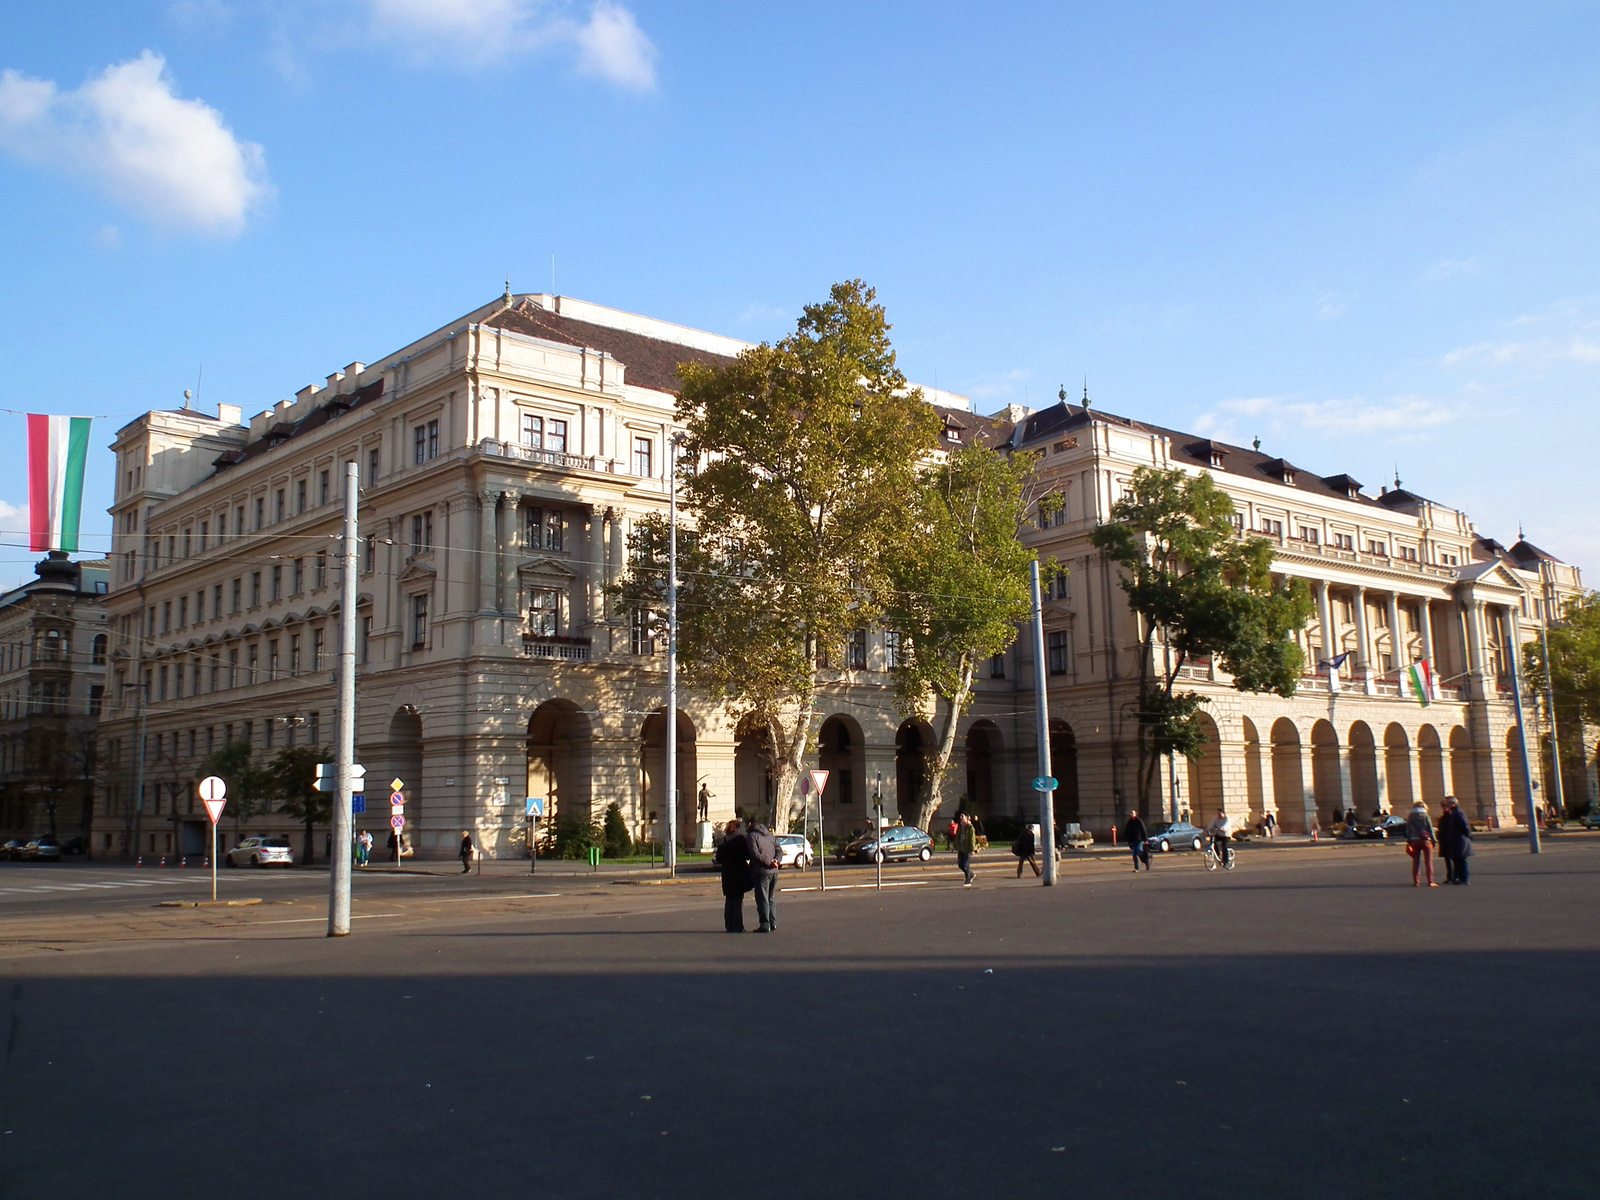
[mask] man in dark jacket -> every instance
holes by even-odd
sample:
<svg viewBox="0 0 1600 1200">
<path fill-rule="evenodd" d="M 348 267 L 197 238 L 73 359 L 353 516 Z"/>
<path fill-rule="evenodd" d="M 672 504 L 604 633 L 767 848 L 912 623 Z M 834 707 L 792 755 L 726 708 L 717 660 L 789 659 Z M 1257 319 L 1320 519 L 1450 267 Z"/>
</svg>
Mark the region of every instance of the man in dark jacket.
<svg viewBox="0 0 1600 1200">
<path fill-rule="evenodd" d="M 1137 872 L 1141 861 L 1145 864 L 1146 871 L 1150 869 L 1150 860 L 1144 845 L 1147 839 L 1147 828 L 1135 809 L 1130 814 L 1123 831 L 1124 839 L 1129 848 L 1134 860 L 1134 871 Z"/>
<path fill-rule="evenodd" d="M 735 820 L 727 822 L 724 839 L 713 857 L 721 870 L 722 889 L 725 899 L 724 912 L 726 933 L 745 933 L 742 904 L 743 896 L 751 888 L 747 839 L 740 831 L 740 822 Z"/>
<path fill-rule="evenodd" d="M 759 822 L 751 821 L 745 836 L 749 861 L 750 881 L 755 894 L 755 903 L 759 932 L 775 932 L 775 896 L 777 875 L 780 859 L 775 839 Z"/>
<path fill-rule="evenodd" d="M 1437 825 L 1437 836 L 1440 856 L 1445 860 L 1447 871 L 1446 883 L 1468 885 L 1468 867 L 1467 860 L 1473 854 L 1470 825 L 1453 797 L 1447 797 L 1444 802 L 1444 810 Z"/>
</svg>

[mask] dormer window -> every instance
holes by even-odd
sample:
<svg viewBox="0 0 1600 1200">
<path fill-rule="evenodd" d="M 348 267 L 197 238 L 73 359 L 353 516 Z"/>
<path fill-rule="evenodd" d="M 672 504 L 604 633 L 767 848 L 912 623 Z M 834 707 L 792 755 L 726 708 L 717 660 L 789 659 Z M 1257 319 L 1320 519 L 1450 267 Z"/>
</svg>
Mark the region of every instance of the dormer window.
<svg viewBox="0 0 1600 1200">
<path fill-rule="evenodd" d="M 1348 499 L 1359 499 L 1360 495 L 1361 483 L 1347 474 L 1340 474 L 1334 476 L 1324 477 L 1323 482 L 1333 491 Z"/>
<path fill-rule="evenodd" d="M 1295 486 L 1297 469 L 1283 459 L 1279 458 L 1262 463 L 1261 470 L 1277 481 L 1289 486 Z"/>
<path fill-rule="evenodd" d="M 1228 452 L 1226 448 L 1210 440 L 1204 440 L 1184 447 L 1186 452 L 1213 468 L 1222 468 L 1225 464 L 1224 460 Z"/>
</svg>

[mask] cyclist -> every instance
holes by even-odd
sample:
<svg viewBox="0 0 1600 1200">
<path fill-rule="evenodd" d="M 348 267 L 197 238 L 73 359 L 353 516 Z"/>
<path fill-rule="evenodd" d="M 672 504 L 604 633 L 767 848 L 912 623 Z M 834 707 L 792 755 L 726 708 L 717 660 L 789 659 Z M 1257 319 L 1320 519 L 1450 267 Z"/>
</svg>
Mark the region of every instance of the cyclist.
<svg viewBox="0 0 1600 1200">
<path fill-rule="evenodd" d="M 1231 859 L 1230 837 L 1231 833 L 1231 819 L 1225 811 L 1219 811 L 1216 817 L 1206 829 L 1211 836 L 1213 849 L 1222 863 L 1226 867 Z"/>
</svg>

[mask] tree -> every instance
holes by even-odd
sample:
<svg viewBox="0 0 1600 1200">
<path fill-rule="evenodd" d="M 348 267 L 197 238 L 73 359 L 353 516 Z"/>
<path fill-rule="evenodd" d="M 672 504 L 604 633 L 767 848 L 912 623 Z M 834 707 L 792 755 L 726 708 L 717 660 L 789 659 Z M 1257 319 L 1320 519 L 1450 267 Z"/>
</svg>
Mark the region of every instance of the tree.
<svg viewBox="0 0 1600 1200">
<path fill-rule="evenodd" d="M 267 772 L 284 812 L 303 821 L 305 826 L 304 862 L 310 864 L 314 862 L 314 825 L 331 821 L 334 794 L 316 790 L 316 769 L 318 765 L 332 761 L 332 753 L 321 747 L 285 747 L 276 754 L 268 765 Z"/>
<path fill-rule="evenodd" d="M 936 744 L 917 805 L 915 825 L 926 829 L 943 803 L 943 785 L 953 753 L 960 717 L 971 703 L 978 666 L 1008 647 L 1032 609 L 1027 566 L 1036 556 L 1016 536 L 1028 505 L 1027 495 L 1036 455 L 1001 456 L 985 446 L 969 444 L 921 473 L 912 528 L 891 550 L 890 567 L 895 589 L 886 613 L 886 622 L 899 636 L 899 661 L 894 672 L 901 711 L 920 712 L 932 695 L 937 717 Z"/>
<path fill-rule="evenodd" d="M 604 814 L 603 832 L 605 856 L 609 858 L 625 858 L 633 852 L 632 840 L 628 832 L 627 825 L 618 803 L 614 801 L 607 805 Z"/>
<path fill-rule="evenodd" d="M 1540 639 L 1531 640 L 1522 648 L 1529 685 L 1541 694 L 1549 686 L 1553 699 L 1562 752 L 1563 795 L 1568 811 L 1577 815 L 1587 809 L 1586 766 L 1583 761 L 1582 726 L 1600 724 L 1600 593 L 1592 592 L 1571 603 L 1561 617 L 1551 622 L 1546 633 L 1551 658 L 1547 668 Z"/>
<path fill-rule="evenodd" d="M 235 842 L 239 840 L 242 827 L 255 816 L 267 811 L 275 794 L 275 785 L 269 771 L 255 762 L 250 742 L 239 740 L 228 743 L 208 756 L 201 766 L 202 776 L 215 775 L 223 779 L 226 786 L 227 809 L 233 816 Z"/>
<path fill-rule="evenodd" d="M 1139 623 L 1138 799 L 1141 811 L 1147 807 L 1160 758 L 1175 752 L 1196 760 L 1204 754 L 1207 739 L 1196 716 L 1204 696 L 1174 690 L 1182 665 L 1195 657 L 1216 656 L 1239 691 L 1271 692 L 1287 697 L 1294 695 L 1305 660 L 1292 635 L 1306 625 L 1314 606 L 1304 580 L 1274 581 L 1271 571 L 1274 550 L 1269 539 L 1241 536 L 1233 522 L 1234 503 L 1207 472 L 1192 477 L 1180 469 L 1136 468 L 1129 491 L 1113 506 L 1111 522 L 1097 527 L 1091 540 L 1124 570 L 1119 582 Z M 1166 651 L 1161 665 L 1156 663 L 1157 644 Z"/>
<path fill-rule="evenodd" d="M 773 828 L 788 828 L 824 664 L 838 662 L 851 631 L 873 623 L 886 606 L 891 588 L 885 552 L 906 533 L 917 490 L 917 466 L 934 447 L 938 420 L 896 367 L 885 315 L 872 290 L 858 280 L 833 286 L 828 301 L 806 307 L 794 333 L 774 344 L 755 346 L 724 367 L 686 364 L 676 412 L 686 431 L 683 449 L 689 468 L 682 493 L 692 534 L 680 537 L 680 654 L 686 685 L 734 710 L 736 722 L 768 739 L 775 776 Z M 660 628 L 667 553 L 665 522 L 655 518 L 636 531 L 630 573 L 618 590 L 628 605 Z"/>
</svg>

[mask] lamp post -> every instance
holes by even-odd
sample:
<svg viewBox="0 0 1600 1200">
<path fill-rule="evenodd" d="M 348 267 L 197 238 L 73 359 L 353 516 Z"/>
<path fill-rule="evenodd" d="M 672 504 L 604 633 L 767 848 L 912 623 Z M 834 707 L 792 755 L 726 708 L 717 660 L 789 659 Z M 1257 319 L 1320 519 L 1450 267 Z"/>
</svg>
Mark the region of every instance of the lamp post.
<svg viewBox="0 0 1600 1200">
<path fill-rule="evenodd" d="M 145 700 L 145 691 L 140 660 L 136 659 L 135 667 L 136 681 L 131 684 L 124 684 L 123 688 L 132 687 L 136 689 L 138 718 L 133 806 L 132 841 L 127 853 L 136 861 L 138 856 L 138 846 L 142 831 L 145 750 L 147 719 Z"/>
<path fill-rule="evenodd" d="M 679 433 L 670 437 L 668 445 L 669 516 L 669 566 L 667 591 L 668 613 L 666 747 L 666 764 L 667 820 L 664 860 L 669 876 L 675 876 L 677 861 L 677 749 L 676 745 L 677 687 L 677 549 L 676 460 L 684 435 Z"/>
<path fill-rule="evenodd" d="M 874 855 L 877 877 L 877 888 L 881 890 L 883 861 L 885 856 L 883 843 L 884 833 L 883 804 L 883 776 L 881 771 L 876 773 L 873 796 L 874 820 L 875 824 L 874 839 L 875 850 Z"/>
<path fill-rule="evenodd" d="M 1552 764 L 1551 793 L 1551 803 L 1558 815 L 1565 816 L 1564 791 L 1559 752 L 1559 741 L 1553 691 L 1553 674 L 1551 668 L 1547 631 L 1553 609 L 1551 597 L 1547 591 L 1544 601 L 1544 616 L 1541 621 L 1540 632 L 1545 679 L 1546 708 L 1551 720 L 1551 760 Z"/>
</svg>

